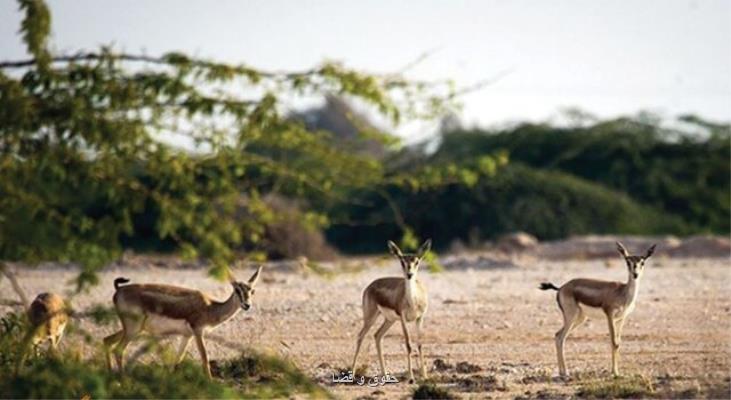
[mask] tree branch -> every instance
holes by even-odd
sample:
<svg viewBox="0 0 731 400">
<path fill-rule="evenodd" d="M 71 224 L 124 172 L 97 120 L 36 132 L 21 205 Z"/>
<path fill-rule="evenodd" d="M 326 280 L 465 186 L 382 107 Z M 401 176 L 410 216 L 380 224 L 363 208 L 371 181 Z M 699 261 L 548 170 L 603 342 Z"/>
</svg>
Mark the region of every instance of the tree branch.
<svg viewBox="0 0 731 400">
<path fill-rule="evenodd" d="M 76 54 L 55 56 L 50 58 L 50 63 L 66 63 L 103 60 L 111 58 L 119 61 L 138 62 L 148 63 L 162 65 L 174 65 L 183 63 L 182 54 L 180 61 L 175 60 L 176 53 L 169 53 L 160 57 L 144 55 L 138 55 L 126 53 L 105 53 L 81 52 Z M 185 56 L 185 62 L 192 66 L 206 68 L 214 68 L 219 67 L 232 68 L 235 72 L 256 74 L 263 77 L 274 78 L 290 78 L 303 77 L 316 74 L 321 70 L 313 69 L 296 72 L 270 71 L 262 71 L 240 65 L 231 67 L 231 65 L 202 60 L 190 59 Z M 0 68 L 10 69 L 31 67 L 39 63 L 35 57 L 31 59 L 10 61 L 4 61 L 0 62 Z"/>
<path fill-rule="evenodd" d="M 14 273 L 11 272 L 6 264 L 0 261 L 0 272 L 7 277 L 11 284 L 13 289 L 21 300 L 23 306 L 26 310 L 30 308 L 30 303 L 24 291 L 21 286 L 20 286 Z"/>
</svg>

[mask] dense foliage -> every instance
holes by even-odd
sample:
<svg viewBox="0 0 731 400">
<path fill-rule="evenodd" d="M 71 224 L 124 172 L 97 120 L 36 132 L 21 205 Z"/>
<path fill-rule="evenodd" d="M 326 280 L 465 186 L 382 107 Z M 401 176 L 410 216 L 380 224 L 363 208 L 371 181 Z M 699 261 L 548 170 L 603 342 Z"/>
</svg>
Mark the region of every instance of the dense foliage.
<svg viewBox="0 0 731 400">
<path fill-rule="evenodd" d="M 509 151 L 511 160 L 539 169 L 565 172 L 625 193 L 636 201 L 679 217 L 697 230 L 722 234 L 729 233 L 731 206 L 731 145 L 729 124 L 713 124 L 691 116 L 681 117 L 674 128 L 663 127 L 659 121 L 646 116 L 598 122 L 587 126 L 563 128 L 546 125 L 526 124 L 503 130 L 476 130 L 447 132 L 435 159 L 459 159 L 466 156 L 503 149 Z"/>
<path fill-rule="evenodd" d="M 310 97 L 328 93 L 360 100 L 396 123 L 402 119 L 432 115 L 447 106 L 455 90 L 446 82 L 410 82 L 398 75 L 369 75 L 332 63 L 297 72 L 262 71 L 245 65 L 220 63 L 173 52 L 157 56 L 120 53 L 108 48 L 57 55 L 49 50 L 51 14 L 43 0 L 19 0 L 24 16 L 20 31 L 31 59 L 0 62 L 0 261 L 37 262 L 43 260 L 75 261 L 85 268 L 79 279 L 79 286 L 96 281 L 94 270 L 118 256 L 125 242 L 134 244 L 136 236 L 152 233 L 171 248 L 182 249 L 184 255 L 210 260 L 215 276 L 225 276 L 237 245 L 259 243 L 267 225 L 277 218 L 262 197 L 271 193 L 322 203 L 345 196 L 351 190 L 368 187 L 384 179 L 382 164 L 369 154 L 352 154 L 332 144 L 330 132 L 309 129 L 303 121 L 283 115 L 281 98 Z M 323 224 L 324 215 L 302 212 L 303 221 L 312 224 Z M 369 130 L 367 140 L 385 139 L 383 135 Z"/>
<path fill-rule="evenodd" d="M 438 246 L 444 248 L 456 239 L 473 244 L 513 231 L 526 231 L 542 239 L 556 239 L 578 234 L 601 233 L 656 234 L 729 233 L 731 198 L 731 143 L 728 125 L 710 123 L 695 117 L 683 117 L 671 128 L 663 127 L 661 121 L 642 114 L 636 117 L 594 123 L 577 127 L 526 124 L 495 130 L 471 130 L 455 129 L 444 131 L 435 153 L 429 153 L 419 148 L 404 152 L 386 160 L 386 169 L 417 169 L 424 166 L 464 166 L 485 155 L 505 154 L 511 161 L 499 173 L 427 188 L 390 185 L 380 187 L 389 196 L 380 196 L 371 192 L 354 192 L 348 201 L 331 210 L 334 222 L 327 231 L 329 239 L 342 249 L 355 252 L 381 250 L 383 237 L 398 237 L 407 226 L 418 236 L 433 237 Z M 398 210 L 398 219 L 393 216 L 393 209 Z"/>
</svg>

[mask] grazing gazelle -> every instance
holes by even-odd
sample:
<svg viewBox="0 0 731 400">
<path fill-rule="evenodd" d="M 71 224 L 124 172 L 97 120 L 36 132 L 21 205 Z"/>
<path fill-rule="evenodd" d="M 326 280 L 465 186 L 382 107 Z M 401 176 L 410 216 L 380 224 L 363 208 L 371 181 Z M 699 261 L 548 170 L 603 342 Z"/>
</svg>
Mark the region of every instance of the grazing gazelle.
<svg viewBox="0 0 731 400">
<path fill-rule="evenodd" d="M 58 345 L 64 333 L 68 320 L 68 311 L 63 298 L 58 294 L 44 292 L 38 295 L 29 306 L 27 312 L 28 319 L 30 324 L 26 335 L 23 342 L 22 353 L 15 370 L 19 370 L 22 366 L 28 353 L 28 348 L 31 343 L 36 350 L 40 342 L 48 341 L 50 351 L 55 353 Z"/>
<path fill-rule="evenodd" d="M 396 244 L 388 240 L 388 246 L 391 253 L 399 259 L 404 277 L 393 277 L 381 278 L 374 281 L 364 290 L 362 298 L 363 320 L 363 326 L 359 333 L 354 357 L 352 371 L 355 372 L 357 359 L 363 339 L 380 314 L 385 318 L 382 326 L 375 332 L 375 341 L 382 375 L 386 375 L 381 343 L 383 337 L 389 329 L 396 321 L 400 321 L 405 339 L 407 352 L 408 368 L 410 383 L 414 382 L 411 359 L 412 349 L 407 323 L 415 320 L 420 371 L 423 378 L 428 377 L 422 354 L 421 332 L 424 315 L 427 309 L 427 293 L 425 287 L 416 278 L 420 262 L 431 246 L 431 240 L 427 240 L 421 245 L 416 254 L 403 254 Z"/>
<path fill-rule="evenodd" d="M 45 292 L 38 295 L 31 304 L 28 310 L 28 316 L 33 333 L 32 340 L 33 345 L 37 345 L 44 341 L 48 341 L 50 350 L 55 351 L 64 333 L 68 320 L 68 314 L 64 300 L 60 295 Z"/>
<path fill-rule="evenodd" d="M 123 358 L 124 352 L 129 343 L 142 331 L 158 336 L 181 335 L 182 339 L 176 363 L 181 362 L 193 336 L 195 338 L 204 371 L 210 379 L 211 375 L 204 339 L 205 332 L 220 325 L 237 314 L 240 309 L 248 310 L 251 306 L 254 289 L 262 268 L 260 265 L 247 284 L 230 279 L 234 291 L 225 302 L 214 301 L 199 291 L 169 285 L 149 284 L 135 284 L 125 285 L 129 280 L 122 278 L 115 279 L 114 284 L 116 290 L 113 299 L 123 329 L 104 339 L 107 365 L 111 370 L 111 352 L 113 347 L 119 372 L 124 370 Z"/>
<path fill-rule="evenodd" d="M 653 253 L 656 245 L 649 247 L 644 255 L 640 256 L 630 255 L 622 244 L 617 242 L 617 248 L 624 259 L 628 268 L 628 283 L 613 282 L 590 279 L 573 279 L 559 288 L 551 283 L 542 283 L 539 289 L 544 290 L 552 289 L 558 291 L 557 296 L 558 305 L 563 314 L 564 326 L 556 333 L 555 338 L 560 375 L 565 377 L 567 373 L 564 358 L 564 345 L 567 335 L 585 321 L 586 317 L 580 305 L 601 309 L 607 317 L 611 342 L 612 358 L 612 375 L 618 376 L 618 362 L 620 338 L 623 325 L 630 312 L 634 309 L 639 288 L 639 283 L 644 270 L 645 262 Z"/>
</svg>

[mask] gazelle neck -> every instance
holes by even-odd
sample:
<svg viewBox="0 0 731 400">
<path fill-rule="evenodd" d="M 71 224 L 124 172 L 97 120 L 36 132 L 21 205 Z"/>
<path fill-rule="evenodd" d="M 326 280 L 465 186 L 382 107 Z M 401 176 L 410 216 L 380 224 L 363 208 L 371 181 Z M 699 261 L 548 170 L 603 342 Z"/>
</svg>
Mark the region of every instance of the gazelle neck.
<svg viewBox="0 0 731 400">
<path fill-rule="evenodd" d="M 629 299 L 635 299 L 640 285 L 640 278 L 635 278 L 631 271 L 629 273 L 628 280 L 625 285 L 627 294 Z"/>
<path fill-rule="evenodd" d="M 405 281 L 405 290 L 404 294 L 406 299 L 409 304 L 414 304 L 415 302 L 414 300 L 416 296 L 417 292 L 417 283 L 416 276 L 412 276 L 410 279 L 406 278 Z"/>
<path fill-rule="evenodd" d="M 209 312 L 211 317 L 209 321 L 211 326 L 216 326 L 226 321 L 236 315 L 241 309 L 238 299 L 234 291 L 227 300 L 223 302 L 213 302 L 209 307 Z"/>
</svg>

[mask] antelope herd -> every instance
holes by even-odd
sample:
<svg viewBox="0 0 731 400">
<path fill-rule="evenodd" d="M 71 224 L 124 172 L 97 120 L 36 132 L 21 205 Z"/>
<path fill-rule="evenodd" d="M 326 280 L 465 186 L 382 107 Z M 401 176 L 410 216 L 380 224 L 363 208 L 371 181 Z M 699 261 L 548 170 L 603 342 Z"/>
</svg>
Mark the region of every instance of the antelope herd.
<svg viewBox="0 0 731 400">
<path fill-rule="evenodd" d="M 204 334 L 231 319 L 241 310 L 249 310 L 262 269 L 260 265 L 246 283 L 230 279 L 232 292 L 226 301 L 216 301 L 199 291 L 170 285 L 133 283 L 121 277 L 114 280 L 115 291 L 112 300 L 122 326 L 121 330 L 106 337 L 103 341 L 108 369 L 112 370 L 112 353 L 115 357 L 117 369 L 124 372 L 124 352 L 129 343 L 145 332 L 153 336 L 182 336 L 175 363 L 182 361 L 192 339 L 195 338 L 204 373 L 211 375 Z M 409 328 L 410 323 L 414 323 L 416 334 L 415 340 L 421 378 L 427 378 L 422 345 L 422 326 L 428 306 L 427 288 L 417 279 L 420 263 L 431 247 L 431 240 L 426 240 L 415 253 L 403 253 L 395 243 L 388 241 L 389 252 L 399 260 L 403 276 L 379 278 L 370 283 L 362 293 L 363 325 L 357 337 L 351 372 L 355 373 L 356 365 L 363 340 L 381 315 L 383 321 L 374 335 L 381 375 L 387 376 L 382 349 L 382 338 L 396 322 L 400 323 L 405 341 L 409 382 L 414 382 L 412 363 L 412 339 Z M 567 336 L 587 319 L 582 307 L 601 309 L 606 316 L 611 340 L 611 371 L 614 376 L 619 375 L 618 360 L 622 328 L 630 312 L 634 309 L 646 261 L 654 252 L 655 244 L 642 255 L 631 255 L 621 243 L 617 242 L 617 249 L 627 265 L 628 278 L 626 283 L 579 278 L 571 280 L 559 287 L 547 282 L 541 283 L 540 290 L 557 290 L 556 300 L 563 317 L 563 326 L 555 335 L 559 374 L 564 378 L 568 375 L 564 355 L 564 346 Z M 50 350 L 55 352 L 69 318 L 63 298 L 53 293 L 41 293 L 26 307 L 30 328 L 24 341 L 35 346 L 44 341 L 48 341 Z M 25 358 L 25 351 L 18 364 L 19 369 Z"/>
</svg>

